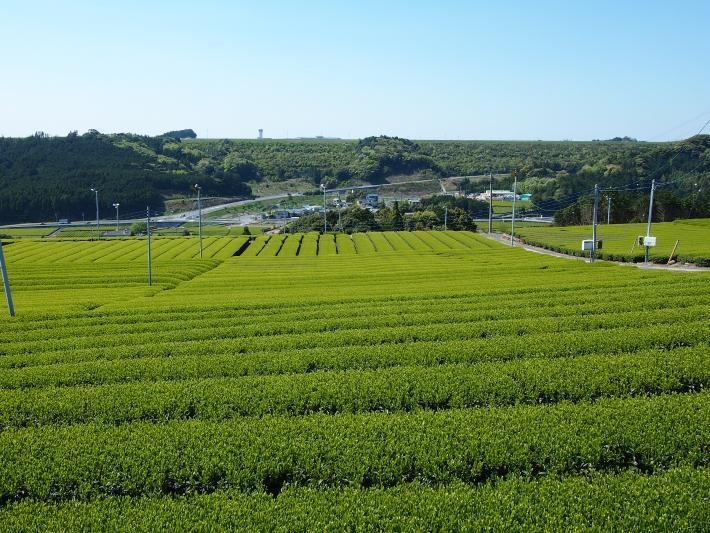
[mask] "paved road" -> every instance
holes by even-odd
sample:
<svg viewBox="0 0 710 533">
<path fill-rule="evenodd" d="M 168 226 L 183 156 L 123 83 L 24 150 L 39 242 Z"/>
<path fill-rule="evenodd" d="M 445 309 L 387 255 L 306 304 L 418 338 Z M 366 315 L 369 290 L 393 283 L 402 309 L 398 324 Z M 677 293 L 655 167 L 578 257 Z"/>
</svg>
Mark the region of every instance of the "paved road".
<svg viewBox="0 0 710 533">
<path fill-rule="evenodd" d="M 237 201 L 203 208 L 202 211 L 203 216 L 210 213 L 233 207 L 241 206 L 264 201 L 276 200 L 286 198 L 290 196 L 303 196 L 303 193 L 282 193 L 273 195 L 257 197 L 252 199 Z M 180 223 L 192 221 L 196 221 L 198 216 L 198 209 L 176 214 L 155 216 L 151 219 L 156 222 L 173 222 Z M 0 226 L 0 228 L 17 228 L 24 227 L 31 228 L 35 227 L 54 226 L 58 224 L 55 221 L 43 223 L 25 223 Z M 85 221 L 74 221 L 61 227 L 82 226 L 87 226 L 95 224 L 95 220 L 87 220 Z M 115 218 L 98 220 L 100 225 L 110 225 L 115 224 Z M 137 222 L 146 220 L 143 218 L 138 219 L 121 219 L 121 224 Z M 223 222 L 235 224 L 236 220 L 225 220 Z"/>
<path fill-rule="evenodd" d="M 552 224 L 554 221 L 553 217 L 545 217 L 533 216 L 517 217 L 516 215 L 516 222 L 536 222 L 548 224 Z M 493 222 L 512 222 L 512 215 L 497 215 L 492 218 Z M 481 218 L 475 218 L 474 222 L 488 223 L 488 217 L 483 217 Z"/>
<path fill-rule="evenodd" d="M 252 199 L 237 201 L 203 208 L 202 211 L 203 216 L 207 214 L 229 208 L 247 205 L 259 202 L 275 200 L 286 198 L 290 196 L 303 196 L 303 193 L 282 193 L 274 195 L 263 196 Z M 170 222 L 183 222 L 198 218 L 199 213 L 197 209 L 181 213 L 170 215 L 164 215 L 153 218 L 157 221 Z"/>
</svg>

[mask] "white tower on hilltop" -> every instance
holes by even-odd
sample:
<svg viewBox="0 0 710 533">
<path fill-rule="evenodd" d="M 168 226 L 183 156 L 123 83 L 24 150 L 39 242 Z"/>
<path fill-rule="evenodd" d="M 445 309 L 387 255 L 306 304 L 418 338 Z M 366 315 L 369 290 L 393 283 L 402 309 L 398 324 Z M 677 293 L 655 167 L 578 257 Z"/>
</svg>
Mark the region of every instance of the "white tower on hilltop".
<svg viewBox="0 0 710 533">
<path fill-rule="evenodd" d="M 263 139 L 263 129 L 258 129 L 258 139 L 261 140 Z"/>
</svg>

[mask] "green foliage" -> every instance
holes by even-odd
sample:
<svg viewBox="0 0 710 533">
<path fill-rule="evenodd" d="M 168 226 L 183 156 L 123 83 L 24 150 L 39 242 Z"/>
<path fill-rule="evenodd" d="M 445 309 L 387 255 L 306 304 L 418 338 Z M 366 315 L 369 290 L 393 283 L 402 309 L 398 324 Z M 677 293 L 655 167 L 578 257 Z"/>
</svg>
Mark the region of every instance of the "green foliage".
<svg viewBox="0 0 710 533">
<path fill-rule="evenodd" d="M 625 399 L 600 400 L 592 404 L 559 404 L 547 407 L 523 406 L 494 410 L 466 410 L 424 411 L 408 414 L 371 413 L 354 415 L 293 417 L 268 416 L 247 420 L 207 421 L 195 420 L 110 426 L 92 422 L 75 426 L 48 425 L 31 431 L 8 429 L 0 433 L 0 465 L 6 474 L 0 480 L 0 498 L 5 502 L 25 497 L 41 500 L 86 499 L 112 495 L 149 496 L 192 494 L 230 488 L 279 494 L 285 486 L 332 487 L 392 487 L 404 480 L 441 484 L 457 482 L 481 483 L 506 475 L 571 475 L 633 468 L 647 472 L 674 467 L 692 467 L 702 462 L 709 424 L 705 415 L 710 406 L 708 393 Z M 95 466 L 105 457 L 112 458 L 99 470 Z"/>
<path fill-rule="evenodd" d="M 48 530 L 115 530 L 128 529 L 140 531 L 173 530 L 318 530 L 340 529 L 357 531 L 382 530 L 518 531 L 577 530 L 581 524 L 592 530 L 657 531 L 699 531 L 707 521 L 705 501 L 708 488 L 708 469 L 679 468 L 647 476 L 627 472 L 562 478 L 548 477 L 532 481 L 521 475 L 478 486 L 461 483 L 439 486 L 415 482 L 388 488 L 359 489 L 351 488 L 322 490 L 289 486 L 274 499 L 269 493 L 244 493 L 234 490 L 185 497 L 139 498 L 120 496 L 85 502 L 52 503 L 28 501 L 9 505 L 0 517 L 0 525 L 7 531 Z"/>
<path fill-rule="evenodd" d="M 440 221 L 435 212 L 431 210 L 420 210 L 422 211 L 417 211 L 410 214 L 405 217 L 405 228 L 410 231 L 415 230 L 425 230 L 433 227 L 437 227 L 441 224 L 442 226 L 444 221 Z"/>
<path fill-rule="evenodd" d="M 689 195 L 683 196 L 668 190 L 655 191 L 652 220 L 656 222 L 669 222 L 679 218 L 685 219 L 710 217 L 710 192 L 696 192 Z M 647 220 L 649 193 L 638 193 L 606 191 L 600 194 L 598 221 L 604 221 L 607 213 L 607 201 L 611 198 L 611 209 L 610 218 L 615 223 L 632 223 Z M 556 225 L 562 226 L 592 224 L 594 196 L 585 195 L 571 205 L 556 212 L 554 218 Z"/>
<path fill-rule="evenodd" d="M 143 209 L 147 203 L 154 209 L 162 209 L 164 196 L 172 193 L 188 191 L 198 181 L 207 194 L 245 196 L 251 194 L 247 181 L 264 180 L 280 181 L 297 178 L 330 187 L 358 182 L 381 183 L 398 174 L 415 174 L 432 178 L 443 176 L 481 175 L 491 170 L 505 172 L 517 168 L 521 191 L 533 192 L 535 201 L 544 202 L 549 213 L 569 205 L 569 198 L 587 191 L 596 183 L 603 187 L 622 187 L 653 177 L 669 183 L 667 188 L 685 197 L 710 189 L 708 158 L 710 136 L 702 135 L 678 143 L 600 142 L 533 142 L 411 141 L 394 137 L 369 137 L 360 141 L 294 140 L 224 140 L 182 139 L 165 136 L 149 137 L 127 134 L 104 135 L 93 130 L 82 136 L 71 134 L 64 138 L 37 135 L 24 139 L 0 138 L 0 211 L 5 222 L 69 217 L 75 219 L 93 209 L 91 187 L 99 187 L 101 210 L 110 210 L 112 202 L 119 201 L 128 212 Z M 463 191 L 480 191 L 488 187 L 487 179 L 461 181 Z M 511 187 L 510 176 L 496 177 L 495 187 Z"/>
<path fill-rule="evenodd" d="M 376 231 L 382 228 L 378 224 L 372 211 L 355 206 L 341 211 L 341 225 L 340 230 L 348 233 L 370 231 Z M 329 211 L 329 216 L 331 216 L 333 221 L 337 223 L 337 215 L 332 217 L 333 211 Z M 390 227 L 385 229 L 394 229 Z"/>
<path fill-rule="evenodd" d="M 607 397 L 643 396 L 658 391 L 682 393 L 701 390 L 710 386 L 710 372 L 706 366 L 707 345 L 691 349 L 679 349 L 670 354 L 659 350 L 626 355 L 552 359 L 528 359 L 470 365 L 458 364 L 433 367 L 402 367 L 286 375 L 202 379 L 194 381 L 111 383 L 119 375 L 101 374 L 102 384 L 77 388 L 49 388 L 36 386 L 30 390 L 0 390 L 0 422 L 4 428 L 17 428 L 35 424 L 73 424 L 88 419 L 109 424 L 148 420 L 159 421 L 190 418 L 213 420 L 274 414 L 302 416 L 317 413 L 411 412 L 415 410 L 550 404 L 563 400 L 577 402 Z"/>
<path fill-rule="evenodd" d="M 424 154 L 419 145 L 409 140 L 396 137 L 379 136 L 366 138 L 359 141 L 355 148 L 356 157 L 350 167 L 350 174 L 357 178 L 373 183 L 380 182 L 388 176 L 396 174 L 411 174 L 425 170 L 438 170 L 438 166 L 430 156 Z"/>
<path fill-rule="evenodd" d="M 324 224 L 323 214 L 315 212 L 304 216 L 303 216 L 288 225 L 288 233 L 306 233 L 316 231 L 323 232 Z M 329 227 L 334 228 L 333 224 L 337 222 L 337 213 L 329 212 L 328 217 Z"/>
<path fill-rule="evenodd" d="M 382 205 L 375 211 L 362 208 L 357 205 L 344 209 L 328 209 L 327 214 L 327 225 L 328 229 L 349 233 L 412 230 L 427 230 L 444 229 L 444 208 L 449 207 L 448 229 L 457 230 L 475 231 L 477 226 L 472 219 L 484 204 L 474 200 L 444 196 L 434 196 L 417 203 L 404 203 L 394 202 L 389 208 Z M 324 227 L 323 213 L 313 213 L 303 216 L 289 224 L 288 232 L 322 232 Z"/>
<path fill-rule="evenodd" d="M 45 237 L 56 231 L 59 228 L 56 226 L 44 226 L 40 227 L 31 227 L 9 228 L 4 228 L 1 230 L 4 234 L 4 238 L 38 238 Z"/>
<path fill-rule="evenodd" d="M 138 235 L 145 235 L 147 232 L 147 223 L 145 222 L 136 222 L 131 225 L 130 230 L 130 234 L 135 236 Z"/>
<path fill-rule="evenodd" d="M 154 287 L 146 286 L 145 238 L 104 241 L 17 241 L 4 246 L 19 316 L 0 316 L 0 527 L 3 531 L 120 529 L 233 530 L 554 530 L 559 529 L 702 530 L 707 521 L 709 408 L 708 277 L 558 259 L 504 246 L 465 230 L 204 237 L 204 260 L 197 259 L 196 238 L 154 238 Z M 698 220 L 683 223 L 701 234 L 707 228 Z"/>
<path fill-rule="evenodd" d="M 171 137 L 177 139 L 186 139 L 188 138 L 193 139 L 197 137 L 196 133 L 191 129 L 184 129 L 182 130 L 170 131 L 161 135 L 167 137 Z"/>
<path fill-rule="evenodd" d="M 238 180 L 247 181 L 257 179 L 257 169 L 253 162 L 247 160 L 241 157 L 235 152 L 231 152 L 223 159 L 223 168 L 226 176 Z"/>
<path fill-rule="evenodd" d="M 82 213 L 94 213 L 94 194 L 89 188 L 98 187 L 100 208 L 103 213 L 112 212 L 112 203 L 119 202 L 125 212 L 144 210 L 147 204 L 154 209 L 163 209 L 163 196 L 174 191 L 189 191 L 192 184 L 199 181 L 206 192 L 213 194 L 238 195 L 250 195 L 250 189 L 243 179 L 251 179 L 253 175 L 228 174 L 219 169 L 213 169 L 208 174 L 206 166 L 198 167 L 199 159 L 192 150 L 183 151 L 184 143 L 169 137 L 149 137 L 127 134 L 105 135 L 92 131 L 82 136 L 72 135 L 65 137 L 0 138 L 0 220 L 8 222 L 47 220 L 62 218 L 81 219 Z"/>
</svg>

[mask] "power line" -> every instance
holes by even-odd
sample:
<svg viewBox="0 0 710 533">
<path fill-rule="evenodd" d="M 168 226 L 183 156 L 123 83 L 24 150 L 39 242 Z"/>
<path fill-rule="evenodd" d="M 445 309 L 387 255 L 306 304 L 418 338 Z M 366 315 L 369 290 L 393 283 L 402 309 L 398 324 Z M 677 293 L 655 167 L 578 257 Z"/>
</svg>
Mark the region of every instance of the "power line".
<svg viewBox="0 0 710 533">
<path fill-rule="evenodd" d="M 707 110 L 680 124 L 674 127 L 659 134 L 648 139 L 650 142 L 664 136 L 667 134 L 677 130 L 709 114 L 710 114 L 710 110 Z M 701 130 L 708 125 L 706 124 Z"/>
<path fill-rule="evenodd" d="M 696 136 L 701 134 L 704 129 L 710 124 L 710 119 L 708 119 L 705 123 L 700 129 L 696 135 Z"/>
</svg>

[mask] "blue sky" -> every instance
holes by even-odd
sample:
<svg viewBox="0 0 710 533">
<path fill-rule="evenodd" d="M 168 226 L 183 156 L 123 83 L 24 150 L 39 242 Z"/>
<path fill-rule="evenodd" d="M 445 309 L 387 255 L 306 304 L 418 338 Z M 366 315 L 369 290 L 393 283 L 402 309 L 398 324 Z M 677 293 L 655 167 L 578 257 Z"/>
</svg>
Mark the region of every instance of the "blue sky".
<svg viewBox="0 0 710 533">
<path fill-rule="evenodd" d="M 255 137 L 259 127 L 270 137 L 333 136 L 354 138 L 383 133 L 418 139 L 591 139 L 627 135 L 647 140 L 677 139 L 695 134 L 710 116 L 710 1 L 525 2 L 313 1 L 189 1 L 0 1 L 0 136 L 26 136 L 38 130 L 64 136 L 69 130 L 157 134 L 171 129 L 192 128 L 202 137 Z"/>
</svg>

